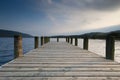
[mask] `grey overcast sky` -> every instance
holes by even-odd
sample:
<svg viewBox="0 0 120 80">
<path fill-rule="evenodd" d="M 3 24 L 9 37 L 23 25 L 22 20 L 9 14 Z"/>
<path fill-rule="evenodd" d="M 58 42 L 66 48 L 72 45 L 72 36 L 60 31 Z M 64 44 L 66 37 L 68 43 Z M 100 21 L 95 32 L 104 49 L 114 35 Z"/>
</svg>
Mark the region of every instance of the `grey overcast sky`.
<svg viewBox="0 0 120 80">
<path fill-rule="evenodd" d="M 116 26 L 120 25 L 120 0 L 0 0 L 0 29 L 4 29 L 18 31 L 34 35 L 44 35 L 71 34 L 76 32 L 80 32 L 92 30 L 98 30 L 102 28 L 108 28 L 112 26 Z"/>
</svg>

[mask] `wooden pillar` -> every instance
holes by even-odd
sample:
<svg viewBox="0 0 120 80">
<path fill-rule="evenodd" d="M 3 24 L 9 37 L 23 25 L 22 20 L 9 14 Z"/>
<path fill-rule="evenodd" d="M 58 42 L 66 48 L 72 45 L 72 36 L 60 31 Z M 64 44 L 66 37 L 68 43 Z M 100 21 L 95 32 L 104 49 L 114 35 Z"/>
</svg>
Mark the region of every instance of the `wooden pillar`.
<svg viewBox="0 0 120 80">
<path fill-rule="evenodd" d="M 66 37 L 66 41 L 68 42 L 68 37 Z"/>
<path fill-rule="evenodd" d="M 43 37 L 43 46 L 45 43 L 45 37 Z"/>
<path fill-rule="evenodd" d="M 89 42 L 88 43 L 88 38 L 84 38 L 83 47 L 83 49 L 88 50 L 88 46 Z"/>
<path fill-rule="evenodd" d="M 48 36 L 48 42 L 50 42 L 50 38 Z"/>
<path fill-rule="evenodd" d="M 71 44 L 73 44 L 73 38 L 71 38 Z"/>
<path fill-rule="evenodd" d="M 59 38 L 57 38 L 57 42 L 59 42 Z"/>
<path fill-rule="evenodd" d="M 49 42 L 49 38 L 47 36 L 46 38 L 46 43 L 48 43 Z"/>
<path fill-rule="evenodd" d="M 47 44 L 49 41 L 49 37 L 47 37 Z"/>
<path fill-rule="evenodd" d="M 50 38 L 48 38 L 49 43 L 50 42 Z"/>
<path fill-rule="evenodd" d="M 42 35 L 41 40 L 41 47 L 44 43 L 44 37 Z"/>
<path fill-rule="evenodd" d="M 36 36 L 34 39 L 34 47 L 35 49 L 39 47 L 39 37 Z"/>
<path fill-rule="evenodd" d="M 47 42 L 47 37 L 44 37 L 44 44 L 48 43 Z"/>
<path fill-rule="evenodd" d="M 75 46 L 78 46 L 78 40 L 79 39 L 75 38 Z"/>
<path fill-rule="evenodd" d="M 106 39 L 106 59 L 114 60 L 114 50 L 115 46 L 114 48 L 115 44 L 115 40 L 113 36 L 108 36 Z"/>
<path fill-rule="evenodd" d="M 15 36 L 14 37 L 14 58 L 17 58 L 23 56 L 22 41 L 22 36 L 17 35 Z"/>
<path fill-rule="evenodd" d="M 44 42 L 45 44 L 49 42 L 49 37 L 44 37 Z"/>
<path fill-rule="evenodd" d="M 70 38 L 68 36 L 68 44 L 70 42 Z"/>
<path fill-rule="evenodd" d="M 66 38 L 66 42 L 68 42 L 67 36 Z"/>
</svg>

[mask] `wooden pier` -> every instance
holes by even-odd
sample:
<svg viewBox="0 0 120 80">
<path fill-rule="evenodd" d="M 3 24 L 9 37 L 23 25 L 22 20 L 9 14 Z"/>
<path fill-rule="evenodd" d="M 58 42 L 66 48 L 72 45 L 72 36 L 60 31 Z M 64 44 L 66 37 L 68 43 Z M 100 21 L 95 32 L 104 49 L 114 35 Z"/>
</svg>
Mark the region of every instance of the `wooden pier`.
<svg viewBox="0 0 120 80">
<path fill-rule="evenodd" d="M 35 46 L 36 49 L 33 50 L 24 55 L 17 58 L 2 66 L 1 65 L 0 72 L 0 80 L 120 80 L 120 64 L 111 60 L 106 59 L 96 54 L 86 50 L 84 50 L 76 46 L 70 44 L 66 42 L 60 42 L 57 38 L 57 41 L 55 42 L 50 42 L 46 44 L 45 43 L 42 47 L 36 48 L 39 46 Z M 36 37 L 36 41 L 38 41 L 37 39 Z M 87 47 L 84 48 L 87 49 Z M 77 42 L 77 39 L 76 40 Z M 77 43 L 76 44 L 77 46 Z"/>
</svg>

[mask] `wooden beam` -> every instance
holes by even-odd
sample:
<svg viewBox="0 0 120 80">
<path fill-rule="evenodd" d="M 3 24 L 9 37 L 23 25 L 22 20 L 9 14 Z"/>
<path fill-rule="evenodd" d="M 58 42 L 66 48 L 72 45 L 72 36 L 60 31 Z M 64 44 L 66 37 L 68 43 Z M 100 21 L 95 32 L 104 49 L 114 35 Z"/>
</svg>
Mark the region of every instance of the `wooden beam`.
<svg viewBox="0 0 120 80">
<path fill-rule="evenodd" d="M 34 47 L 35 49 L 39 47 L 39 37 L 36 36 L 34 39 Z"/>
<path fill-rule="evenodd" d="M 18 35 L 17 35 L 15 36 L 14 37 L 14 58 L 17 58 L 23 56 L 23 52 L 22 43 L 22 36 Z"/>
<path fill-rule="evenodd" d="M 57 38 L 57 42 L 59 42 L 59 38 Z"/>
<path fill-rule="evenodd" d="M 44 43 L 44 37 L 42 35 L 41 40 L 41 47 Z"/>
<path fill-rule="evenodd" d="M 70 38 L 68 36 L 68 44 L 70 42 Z"/>
<path fill-rule="evenodd" d="M 73 44 L 73 38 L 71 38 L 71 44 Z"/>
<path fill-rule="evenodd" d="M 89 42 L 88 43 L 88 38 L 84 38 L 83 47 L 83 49 L 88 50 L 88 46 Z"/>
<path fill-rule="evenodd" d="M 106 59 L 114 60 L 114 52 L 115 44 L 115 40 L 113 36 L 108 36 L 106 40 Z"/>
<path fill-rule="evenodd" d="M 79 39 L 75 38 L 75 46 L 78 46 L 78 40 Z"/>
</svg>

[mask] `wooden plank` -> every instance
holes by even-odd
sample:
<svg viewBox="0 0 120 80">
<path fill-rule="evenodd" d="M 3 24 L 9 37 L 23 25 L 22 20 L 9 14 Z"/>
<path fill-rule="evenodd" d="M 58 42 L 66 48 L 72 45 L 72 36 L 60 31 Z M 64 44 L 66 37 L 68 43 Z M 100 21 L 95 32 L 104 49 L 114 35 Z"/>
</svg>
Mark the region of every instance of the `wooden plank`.
<svg viewBox="0 0 120 80">
<path fill-rule="evenodd" d="M 99 64 L 106 65 L 104 64 L 109 65 L 107 64 L 112 65 L 116 65 L 117 64 L 118 66 L 118 63 L 112 62 L 16 62 L 12 61 L 14 62 L 8 62 L 11 64 L 61 64 L 59 65 L 63 64 L 67 64 L 65 65 L 69 64 L 73 64 L 72 65 L 78 64 L 80 65 L 87 64 L 91 65 L 94 64 Z"/>
<path fill-rule="evenodd" d="M 119 80 L 119 77 L 0 77 L 1 80 Z"/>
<path fill-rule="evenodd" d="M 52 68 L 54 67 L 50 68 L 43 68 L 39 67 L 33 68 L 35 67 L 31 68 L 24 68 L 26 67 L 21 68 L 17 68 L 11 67 L 13 68 L 7 67 L 9 68 L 4 68 L 0 69 L 0 72 L 32 72 L 30 71 L 34 72 L 38 71 L 43 72 L 63 72 L 67 71 L 72 72 L 82 72 L 80 71 L 85 72 L 96 72 L 94 71 L 99 72 L 99 71 L 102 72 L 111 72 L 113 71 L 116 72 L 114 71 L 119 72 L 120 70 L 119 66 L 118 68 L 63 68 L 65 67 L 61 68 Z"/>
<path fill-rule="evenodd" d="M 33 64 L 29 64 L 31 65 L 26 64 L 20 65 L 22 64 L 16 65 L 9 65 L 11 64 L 3 66 L 3 68 L 8 67 L 18 67 L 22 68 L 25 67 L 29 68 L 34 67 L 49 68 L 53 68 L 51 67 L 56 68 L 62 68 L 66 67 L 73 68 L 109 68 L 107 67 L 112 68 L 119 68 L 120 66 L 120 65 L 58 65 L 60 66 L 56 65 L 48 65 L 50 64 L 46 65 L 42 65 L 36 64 L 37 65 Z"/>
<path fill-rule="evenodd" d="M 37 76 L 42 77 L 72 77 L 70 76 L 79 77 L 120 77 L 120 72 L 101 72 L 103 71 L 99 72 L 101 71 L 97 72 L 98 71 L 92 72 L 66 72 L 68 71 L 62 72 L 44 72 L 38 71 L 34 72 L 32 71 L 30 72 L 11 72 L 13 73 L 9 72 L 0 72 L 0 77 L 39 77 Z"/>
</svg>

